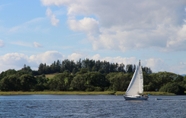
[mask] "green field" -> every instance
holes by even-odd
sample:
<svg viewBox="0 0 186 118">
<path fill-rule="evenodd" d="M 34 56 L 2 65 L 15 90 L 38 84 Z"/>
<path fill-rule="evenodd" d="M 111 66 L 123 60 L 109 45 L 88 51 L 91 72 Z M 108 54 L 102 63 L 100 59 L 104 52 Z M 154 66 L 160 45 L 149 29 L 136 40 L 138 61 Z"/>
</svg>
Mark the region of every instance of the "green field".
<svg viewBox="0 0 186 118">
<path fill-rule="evenodd" d="M 47 76 L 45 77 L 51 79 L 52 78 L 56 75 L 60 73 L 55 73 L 53 74 L 48 74 L 44 75 Z"/>
<path fill-rule="evenodd" d="M 43 95 L 122 95 L 126 92 L 120 91 L 115 92 L 111 91 L 102 91 L 104 92 L 100 91 L 87 92 L 83 91 L 39 91 L 31 92 L 15 91 L 10 91 L 8 92 L 0 91 L 0 95 L 36 95 L 34 94 L 38 95 L 36 94 L 40 95 L 38 94 Z M 154 95 L 176 95 L 172 93 L 161 92 L 144 92 L 145 94 Z"/>
</svg>

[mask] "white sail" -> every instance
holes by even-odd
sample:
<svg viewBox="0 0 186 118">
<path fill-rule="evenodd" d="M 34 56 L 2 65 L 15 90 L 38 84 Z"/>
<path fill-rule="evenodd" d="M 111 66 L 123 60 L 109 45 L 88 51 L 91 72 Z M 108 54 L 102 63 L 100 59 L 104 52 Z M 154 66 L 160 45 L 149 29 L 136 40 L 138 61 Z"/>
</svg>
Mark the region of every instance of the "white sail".
<svg viewBox="0 0 186 118">
<path fill-rule="evenodd" d="M 126 96 L 136 96 L 140 94 L 141 93 L 143 93 L 143 77 L 142 70 L 140 62 L 139 61 L 139 65 L 137 66 L 132 78 L 126 92 Z"/>
</svg>

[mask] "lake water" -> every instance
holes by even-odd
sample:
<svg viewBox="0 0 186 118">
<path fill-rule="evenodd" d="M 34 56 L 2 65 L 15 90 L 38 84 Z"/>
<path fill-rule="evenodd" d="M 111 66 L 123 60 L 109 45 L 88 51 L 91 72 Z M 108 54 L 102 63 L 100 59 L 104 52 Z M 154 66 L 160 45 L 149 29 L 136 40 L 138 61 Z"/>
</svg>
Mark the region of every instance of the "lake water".
<svg viewBox="0 0 186 118">
<path fill-rule="evenodd" d="M 186 96 L 150 96 L 148 101 L 125 101 L 123 96 L 108 95 L 17 95 L 15 96 L 0 96 L 0 117 L 7 118 L 5 117 L 12 118 L 43 118 L 71 118 L 186 118 Z M 158 100 L 155 98 L 160 98 L 163 100 Z"/>
</svg>

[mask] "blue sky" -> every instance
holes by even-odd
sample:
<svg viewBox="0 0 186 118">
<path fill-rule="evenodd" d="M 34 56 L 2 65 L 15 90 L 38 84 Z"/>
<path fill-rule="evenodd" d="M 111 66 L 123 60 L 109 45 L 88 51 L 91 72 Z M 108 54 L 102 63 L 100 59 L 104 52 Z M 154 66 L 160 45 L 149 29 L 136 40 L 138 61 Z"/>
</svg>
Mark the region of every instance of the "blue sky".
<svg viewBox="0 0 186 118">
<path fill-rule="evenodd" d="M 172 72 L 179 74 L 186 74 L 186 0 L 181 0 L 177 1 L 173 0 L 161 0 L 161 2 L 156 0 L 132 0 L 119 0 L 115 1 L 111 0 L 35 0 L 17 0 L 15 1 L 1 0 L 0 4 L 0 72 L 10 69 L 21 69 L 24 64 L 30 66 L 33 70 L 38 68 L 40 63 L 45 63 L 50 64 L 54 61 L 59 60 L 69 59 L 74 61 L 87 58 L 97 60 L 105 60 L 110 62 L 114 62 L 128 64 L 137 64 L 139 59 L 142 61 L 142 65 L 151 68 L 153 72 L 165 71 Z"/>
</svg>

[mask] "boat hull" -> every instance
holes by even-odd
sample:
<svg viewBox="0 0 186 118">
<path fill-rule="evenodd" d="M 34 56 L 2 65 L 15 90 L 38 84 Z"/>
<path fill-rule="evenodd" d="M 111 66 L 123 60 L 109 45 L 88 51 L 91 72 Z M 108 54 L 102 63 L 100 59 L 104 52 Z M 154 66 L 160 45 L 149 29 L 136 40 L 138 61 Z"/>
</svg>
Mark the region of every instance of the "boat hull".
<svg viewBox="0 0 186 118">
<path fill-rule="evenodd" d="M 148 96 L 124 96 L 125 100 L 148 100 Z"/>
</svg>

